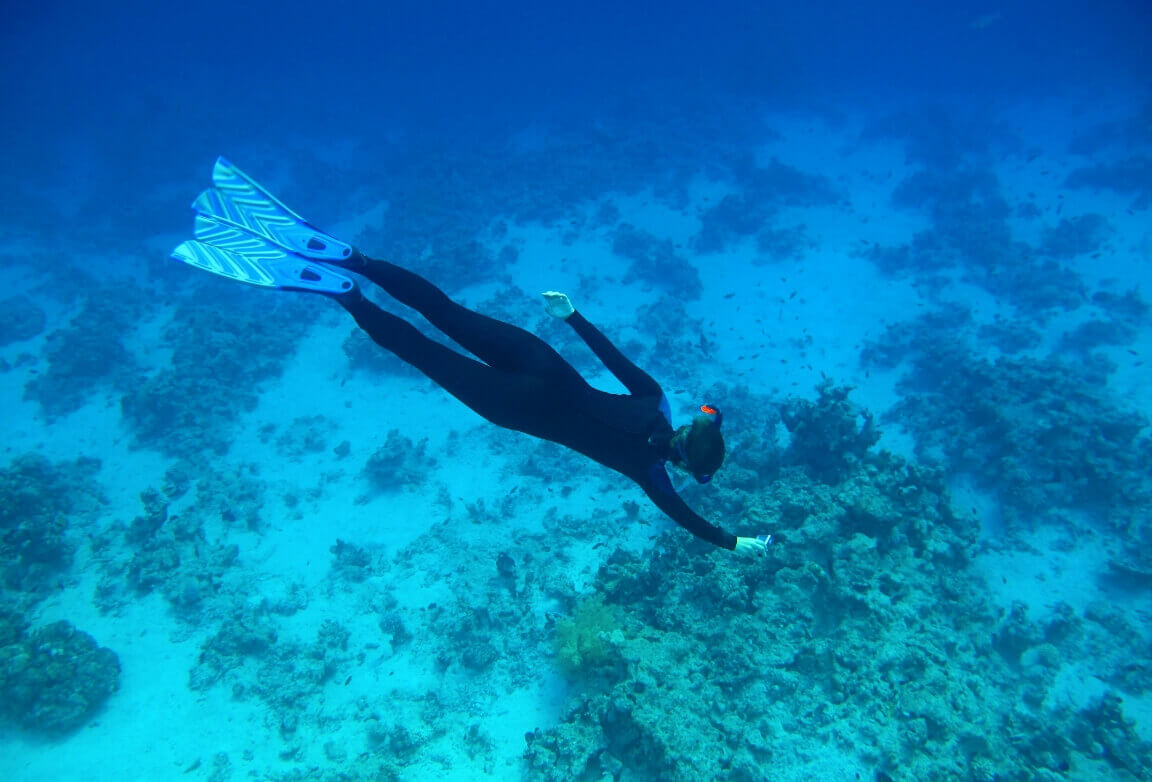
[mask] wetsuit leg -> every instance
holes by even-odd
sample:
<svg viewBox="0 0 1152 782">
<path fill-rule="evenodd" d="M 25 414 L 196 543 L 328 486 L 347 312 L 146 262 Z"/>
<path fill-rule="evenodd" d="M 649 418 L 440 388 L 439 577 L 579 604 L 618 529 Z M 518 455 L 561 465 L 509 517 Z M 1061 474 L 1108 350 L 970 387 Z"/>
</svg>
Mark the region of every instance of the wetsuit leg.
<svg viewBox="0 0 1152 782">
<path fill-rule="evenodd" d="M 417 310 L 440 331 L 491 367 L 510 372 L 558 378 L 565 382 L 584 384 L 584 380 L 574 368 L 548 344 L 528 331 L 473 311 L 453 301 L 435 285 L 416 274 L 386 261 L 368 260 L 361 273 L 402 303 Z"/>
<path fill-rule="evenodd" d="M 354 317 L 357 323 L 375 342 L 424 374 L 482 417 L 498 425 L 523 431 L 536 431 L 536 418 L 547 414 L 546 403 L 555 397 L 555 380 L 537 375 L 510 372 L 493 367 L 457 352 L 427 337 L 405 320 L 381 309 L 357 291 L 334 297 Z"/>
</svg>

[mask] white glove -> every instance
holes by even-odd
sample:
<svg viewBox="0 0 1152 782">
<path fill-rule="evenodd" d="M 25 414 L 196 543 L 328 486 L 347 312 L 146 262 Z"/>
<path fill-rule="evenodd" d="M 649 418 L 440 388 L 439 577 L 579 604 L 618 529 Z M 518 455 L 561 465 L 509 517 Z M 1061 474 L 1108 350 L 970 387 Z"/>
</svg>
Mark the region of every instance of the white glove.
<svg viewBox="0 0 1152 782">
<path fill-rule="evenodd" d="M 755 538 L 745 537 L 737 537 L 734 553 L 742 555 L 763 554 L 767 554 L 767 547 L 771 540 L 771 535 L 763 535 Z"/>
<path fill-rule="evenodd" d="M 556 291 L 545 291 L 542 294 L 545 299 L 546 310 L 553 317 L 561 320 L 565 320 L 575 312 L 574 308 L 566 294 Z"/>
</svg>

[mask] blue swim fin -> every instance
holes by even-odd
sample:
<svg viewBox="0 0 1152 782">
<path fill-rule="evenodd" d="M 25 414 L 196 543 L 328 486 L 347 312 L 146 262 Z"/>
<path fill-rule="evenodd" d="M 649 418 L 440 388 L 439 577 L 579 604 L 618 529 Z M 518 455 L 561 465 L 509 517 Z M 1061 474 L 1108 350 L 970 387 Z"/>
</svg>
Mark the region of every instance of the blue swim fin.
<svg viewBox="0 0 1152 782">
<path fill-rule="evenodd" d="M 362 258 L 354 247 L 315 228 L 224 158 L 219 156 L 214 166 L 213 179 L 214 187 L 203 192 L 191 205 L 196 211 L 221 223 L 229 224 L 262 238 L 286 251 L 313 260 L 344 266 L 356 266 Z"/>
<path fill-rule="evenodd" d="M 257 286 L 277 289 L 339 294 L 347 292 L 355 286 L 352 279 L 331 269 L 325 265 L 286 251 L 261 237 L 229 225 L 198 214 L 195 225 L 196 240 L 182 242 L 171 254 L 174 259 L 223 277 Z"/>
</svg>

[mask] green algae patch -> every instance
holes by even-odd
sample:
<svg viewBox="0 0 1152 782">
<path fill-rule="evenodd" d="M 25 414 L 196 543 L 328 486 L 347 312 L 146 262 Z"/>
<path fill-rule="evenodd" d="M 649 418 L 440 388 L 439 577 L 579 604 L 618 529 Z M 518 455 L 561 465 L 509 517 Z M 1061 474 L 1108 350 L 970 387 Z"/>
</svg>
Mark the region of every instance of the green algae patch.
<svg viewBox="0 0 1152 782">
<path fill-rule="evenodd" d="M 617 609 L 604 602 L 603 596 L 597 594 L 586 598 L 577 604 L 572 616 L 560 620 L 556 623 L 554 639 L 557 665 L 565 674 L 575 676 L 602 673 L 616 666 L 621 660 L 619 648 L 624 641 L 623 627 Z"/>
</svg>

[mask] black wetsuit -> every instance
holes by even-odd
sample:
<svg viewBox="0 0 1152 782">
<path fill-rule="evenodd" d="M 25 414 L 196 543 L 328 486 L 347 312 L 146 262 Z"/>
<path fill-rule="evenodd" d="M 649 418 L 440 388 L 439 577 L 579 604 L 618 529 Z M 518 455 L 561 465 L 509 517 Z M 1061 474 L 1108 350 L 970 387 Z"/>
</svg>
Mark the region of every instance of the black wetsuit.
<svg viewBox="0 0 1152 782">
<path fill-rule="evenodd" d="M 737 538 L 702 518 L 687 506 L 674 489 L 665 468 L 672 432 L 668 402 L 657 382 L 622 355 L 608 339 L 577 312 L 566 320 L 630 393 L 613 394 L 595 389 L 547 343 L 527 331 L 464 308 L 422 277 L 385 261 L 368 260 L 365 267 L 357 270 L 402 303 L 417 310 L 440 331 L 478 358 L 479 362 L 430 339 L 405 320 L 381 309 L 357 291 L 336 297 L 374 341 L 414 367 L 488 421 L 569 447 L 635 481 L 661 510 L 692 534 L 723 548 L 734 550 Z"/>
</svg>

